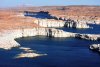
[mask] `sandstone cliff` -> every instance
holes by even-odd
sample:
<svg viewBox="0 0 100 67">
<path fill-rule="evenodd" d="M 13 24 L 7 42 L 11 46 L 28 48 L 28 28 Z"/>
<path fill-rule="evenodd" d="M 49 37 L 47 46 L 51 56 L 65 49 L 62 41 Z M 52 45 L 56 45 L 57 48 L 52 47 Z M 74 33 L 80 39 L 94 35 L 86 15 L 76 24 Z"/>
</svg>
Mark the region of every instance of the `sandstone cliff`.
<svg viewBox="0 0 100 67">
<path fill-rule="evenodd" d="M 89 28 L 89 24 L 88 26 L 87 23 L 83 22 L 79 22 L 77 19 L 77 21 L 69 19 L 67 19 L 65 25 L 63 26 L 67 27 L 71 28 L 69 27 L 74 28 Z"/>
<path fill-rule="evenodd" d="M 64 27 L 65 21 L 60 20 L 48 19 L 38 19 L 35 21 L 33 22 L 39 25 L 39 26 L 48 27 Z"/>
<path fill-rule="evenodd" d="M 7 49 L 12 49 L 10 48 L 19 46 L 21 45 L 14 40 L 14 39 L 22 37 L 35 36 L 39 35 L 51 37 L 71 37 L 75 34 L 73 33 L 65 32 L 62 30 L 55 29 L 51 28 L 36 28 L 28 29 L 24 28 L 26 29 L 19 29 L 13 30 L 9 30 L 2 34 L 1 32 L 0 43 L 0 48 Z"/>
<path fill-rule="evenodd" d="M 100 35 L 86 34 L 80 34 L 76 33 L 66 32 L 62 30 L 51 28 L 40 28 L 36 27 L 38 28 L 26 28 L 22 29 L 24 28 L 21 29 L 9 30 L 4 33 L 1 33 L 0 38 L 0 48 L 7 49 L 11 49 L 12 47 L 16 47 L 21 45 L 14 40 L 14 39 L 22 37 L 36 36 L 39 35 L 51 37 L 72 37 L 84 39 L 89 40 L 98 40 L 100 37 Z"/>
<path fill-rule="evenodd" d="M 80 22 L 69 19 L 65 20 L 61 20 L 49 19 L 38 19 L 35 21 L 33 22 L 40 26 L 45 27 L 62 27 L 75 28 L 89 28 L 89 24 L 88 26 L 87 23 L 80 23 Z"/>
</svg>

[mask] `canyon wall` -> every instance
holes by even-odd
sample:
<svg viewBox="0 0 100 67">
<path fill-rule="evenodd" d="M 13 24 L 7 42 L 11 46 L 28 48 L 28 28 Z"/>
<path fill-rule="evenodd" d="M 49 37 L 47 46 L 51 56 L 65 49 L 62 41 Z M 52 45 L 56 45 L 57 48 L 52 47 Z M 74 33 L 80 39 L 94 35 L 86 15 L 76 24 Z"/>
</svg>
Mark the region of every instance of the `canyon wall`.
<svg viewBox="0 0 100 67">
<path fill-rule="evenodd" d="M 83 22 L 79 22 L 77 19 L 77 21 L 69 19 L 67 19 L 65 23 L 65 27 L 74 28 L 89 28 L 89 24 L 88 26 L 87 23 Z"/>
<path fill-rule="evenodd" d="M 100 17 L 90 16 L 69 16 L 65 15 L 63 16 L 65 17 L 61 16 L 56 17 L 56 14 L 55 16 L 53 15 L 55 17 L 57 18 L 55 19 L 62 20 L 66 20 L 70 19 L 78 22 L 79 23 L 94 24 L 98 24 L 99 26 L 100 22 Z"/>
<path fill-rule="evenodd" d="M 63 27 L 66 26 L 64 27 L 75 28 L 89 28 L 89 26 L 87 22 L 87 21 L 78 20 L 74 19 L 67 18 L 54 16 L 50 14 L 48 13 L 50 12 L 46 13 L 44 12 L 46 11 L 34 12 L 28 12 L 28 10 L 25 14 L 24 12 L 25 16 L 31 17 L 30 16 L 34 18 L 36 18 L 38 19 L 37 20 L 33 22 L 39 25 L 39 26 L 48 27 Z M 40 12 L 44 13 L 41 15 Z M 53 18 L 51 18 L 47 17 L 49 16 Z M 46 15 L 46 16 L 45 17 L 45 15 Z M 37 17 L 38 17 L 39 18 L 37 18 Z M 43 19 L 43 17 L 44 17 L 44 18 Z"/>
<path fill-rule="evenodd" d="M 21 29 L 9 30 L 0 34 L 0 48 L 7 49 L 11 49 L 13 47 L 17 47 L 21 45 L 14 40 L 17 38 L 24 37 L 35 36 L 40 35 L 50 37 L 72 37 L 84 39 L 89 40 L 98 40 L 100 37 L 100 35 L 96 36 L 98 35 L 86 34 L 82 34 L 76 33 L 66 32 L 62 30 L 51 28 L 40 28 L 36 27 L 38 28 L 30 28 L 28 29 L 24 28 L 26 29 Z"/>
<path fill-rule="evenodd" d="M 65 20 L 61 20 L 47 19 L 38 19 L 35 21 L 33 22 L 39 25 L 39 26 L 48 27 L 62 27 L 75 28 L 89 28 L 89 24 L 88 26 L 87 23 L 82 23 L 84 22 L 81 23 L 77 21 L 77 22 L 73 20 L 69 19 L 68 19 L 64 21 Z"/>
<path fill-rule="evenodd" d="M 58 8 L 56 7 L 51 9 L 51 7 L 46 7 L 49 9 L 47 9 L 40 7 L 41 8 L 42 8 L 41 10 L 45 12 L 45 10 L 47 11 L 47 14 L 46 15 L 42 14 L 41 16 L 45 16 L 43 20 L 43 17 L 38 18 L 37 16 L 40 16 L 40 13 L 37 12 L 41 12 L 40 11 L 38 6 L 37 10 L 38 9 L 36 12 L 32 6 L 31 11 L 31 15 L 29 12 L 28 16 L 23 14 L 23 12 L 27 10 L 29 11 L 29 8 L 24 10 L 23 8 L 14 10 L 9 12 L 9 10 L 1 11 L 0 12 L 1 13 L 0 16 L 0 23 L 1 21 L 0 26 L 0 48 L 5 49 L 11 49 L 13 47 L 17 47 L 22 46 L 17 42 L 15 40 L 16 38 L 32 36 L 36 36 L 40 35 L 50 37 L 71 37 L 83 39 L 88 40 L 92 40 L 92 41 L 96 40 L 100 40 L 100 34 L 97 35 L 93 34 L 83 34 L 77 33 L 65 32 L 65 31 L 52 28 L 47 28 L 50 27 L 60 27 L 77 28 L 90 28 L 88 24 L 99 24 L 100 26 L 100 7 L 74 7 L 68 6 L 70 7 L 64 7 L 64 10 L 62 9 L 63 7 L 58 7 Z M 90 49 L 95 50 L 99 52 L 100 52 L 100 44 L 92 44 L 91 46 L 90 44 Z M 32 14 L 35 12 L 39 14 L 37 15 Z M 1 32 L 1 30 L 6 30 L 5 32 Z M 46 28 L 40 28 L 42 27 L 48 27 Z M 20 28 L 21 28 L 24 27 L 23 29 L 19 29 Z M 12 29 L 13 30 L 8 30 L 8 29 Z M 31 28 L 26 28 L 29 27 Z M 46 9 L 44 10 L 42 9 Z M 48 15 L 49 13 L 49 17 Z M 34 15 L 34 17 L 32 16 Z M 17 27 L 18 29 L 16 29 Z M 25 55 L 27 55 L 26 53 Z M 29 56 L 29 53 L 28 54 Z"/>
<path fill-rule="evenodd" d="M 13 47 L 17 47 L 21 45 L 14 40 L 14 39 L 22 37 L 35 36 L 39 35 L 51 37 L 71 37 L 75 34 L 73 33 L 65 32 L 62 30 L 55 29 L 51 28 L 33 28 L 31 29 L 19 29 L 13 30 L 9 30 L 4 33 L 1 33 L 0 40 L 0 48 L 7 49 L 11 49 Z"/>
<path fill-rule="evenodd" d="M 32 21 L 30 21 L 34 24 L 35 22 L 37 25 L 37 27 L 31 28 L 25 28 L 27 27 L 20 29 L 5 30 L 7 31 L 5 32 L 0 33 L 0 48 L 7 49 L 11 49 L 13 47 L 17 47 L 21 45 L 15 41 L 16 38 L 25 37 L 31 36 L 35 36 L 40 35 L 50 37 L 72 37 L 84 39 L 89 40 L 98 40 L 100 39 L 100 35 L 88 34 L 82 34 L 76 33 L 66 32 L 62 30 L 51 28 L 41 28 L 44 27 L 62 27 L 66 26 L 64 27 L 79 28 L 88 28 L 90 27 L 86 24 L 88 23 L 83 22 L 83 23 L 81 22 L 80 24 L 80 21 L 76 21 L 71 19 L 61 19 L 57 20 L 53 19 L 41 19 L 37 18 L 36 20 Z M 24 23 L 23 24 L 23 25 L 17 27 L 21 27 L 24 26 Z M 30 22 L 26 22 L 25 24 L 28 23 Z M 25 18 L 27 18 L 26 16 Z M 25 20 L 24 18 L 23 20 Z"/>
<path fill-rule="evenodd" d="M 37 19 L 34 23 L 38 24 L 39 26 L 48 27 L 64 27 L 65 21 L 60 20 L 48 19 Z"/>
</svg>

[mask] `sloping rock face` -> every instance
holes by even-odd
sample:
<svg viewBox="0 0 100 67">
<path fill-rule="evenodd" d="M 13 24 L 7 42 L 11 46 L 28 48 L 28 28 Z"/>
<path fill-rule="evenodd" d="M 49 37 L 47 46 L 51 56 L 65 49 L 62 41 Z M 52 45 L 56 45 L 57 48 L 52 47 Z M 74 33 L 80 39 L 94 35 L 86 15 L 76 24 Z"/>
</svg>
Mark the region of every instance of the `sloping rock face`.
<svg viewBox="0 0 100 67">
<path fill-rule="evenodd" d="M 0 48 L 5 49 L 7 50 L 12 48 L 13 47 L 19 47 L 21 45 L 18 43 L 13 39 L 12 39 L 5 37 L 0 37 Z"/>
</svg>

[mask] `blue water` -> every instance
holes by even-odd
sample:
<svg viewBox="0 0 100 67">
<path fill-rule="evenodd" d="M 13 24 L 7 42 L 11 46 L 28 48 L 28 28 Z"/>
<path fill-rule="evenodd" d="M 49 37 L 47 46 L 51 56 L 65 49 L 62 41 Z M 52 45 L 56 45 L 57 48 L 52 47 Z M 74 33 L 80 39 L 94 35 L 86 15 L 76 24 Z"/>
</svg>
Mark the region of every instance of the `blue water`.
<svg viewBox="0 0 100 67">
<path fill-rule="evenodd" d="M 93 28 L 81 29 L 69 28 L 58 28 L 63 30 L 66 31 L 76 33 L 89 34 L 100 34 L 100 25 L 90 24 L 88 25 Z"/>
<path fill-rule="evenodd" d="M 32 15 L 28 15 L 26 11 L 25 17 L 26 16 L 35 17 L 35 18 L 46 19 L 53 19 L 55 18 L 51 16 L 48 12 L 42 12 L 44 11 L 40 12 L 32 12 L 33 14 Z"/>
<path fill-rule="evenodd" d="M 72 38 L 52 38 L 41 36 L 37 36 L 35 37 L 20 38 L 15 40 L 20 43 L 23 47 L 29 47 L 34 50 L 36 50 L 37 53 L 46 54 L 48 55 L 44 56 L 43 56 L 35 58 L 28 58 L 16 59 L 13 57 L 23 51 L 17 48 L 13 48 L 13 49 L 8 51 L 2 50 L 0 50 L 0 67 L 100 67 L 100 55 L 97 53 L 90 50 L 89 49 L 89 45 L 93 43 L 100 43 L 99 41 L 90 41 L 78 39 Z"/>
</svg>

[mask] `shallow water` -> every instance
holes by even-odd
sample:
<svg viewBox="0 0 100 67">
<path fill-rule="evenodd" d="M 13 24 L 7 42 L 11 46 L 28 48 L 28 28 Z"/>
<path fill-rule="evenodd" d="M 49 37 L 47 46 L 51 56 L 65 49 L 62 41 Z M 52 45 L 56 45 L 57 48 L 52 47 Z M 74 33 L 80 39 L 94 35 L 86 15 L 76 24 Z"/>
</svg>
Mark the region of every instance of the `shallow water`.
<svg viewBox="0 0 100 67">
<path fill-rule="evenodd" d="M 29 47 L 34 50 L 35 50 L 35 52 L 43 54 L 48 54 L 45 56 L 43 56 L 35 58 L 28 58 L 16 59 L 13 57 L 23 51 L 17 48 L 15 48 L 11 50 L 7 51 L 3 50 L 0 50 L 0 67 L 100 67 L 100 56 L 99 54 L 94 52 L 90 50 L 89 49 L 89 45 L 93 43 L 100 43 L 99 41 L 91 41 L 83 40 L 72 38 L 51 38 L 40 36 L 37 36 L 35 37 L 20 38 L 15 40 L 20 43 L 23 47 Z"/>
</svg>

